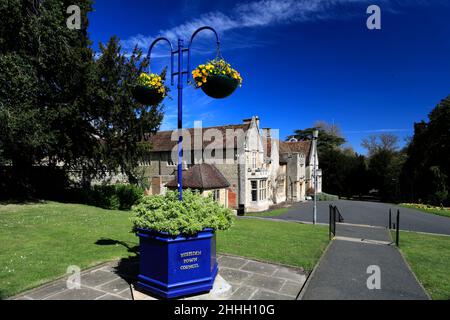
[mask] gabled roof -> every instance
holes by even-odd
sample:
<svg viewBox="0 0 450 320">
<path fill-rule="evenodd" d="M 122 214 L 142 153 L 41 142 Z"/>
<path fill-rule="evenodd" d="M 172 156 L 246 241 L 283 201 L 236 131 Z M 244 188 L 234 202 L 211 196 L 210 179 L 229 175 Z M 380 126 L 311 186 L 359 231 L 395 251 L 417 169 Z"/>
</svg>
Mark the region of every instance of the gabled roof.
<svg viewBox="0 0 450 320">
<path fill-rule="evenodd" d="M 177 145 L 178 141 L 172 141 L 171 139 L 173 131 L 160 131 L 153 135 L 151 135 L 148 141 L 151 145 L 151 151 L 155 152 L 170 151 Z M 245 124 L 232 125 L 228 125 L 212 127 L 202 128 L 202 134 L 204 135 L 206 130 L 214 129 L 220 131 L 222 135 L 224 148 L 228 149 L 237 147 L 237 140 L 236 138 L 231 141 L 228 141 L 227 136 L 227 130 L 243 130 L 244 133 L 247 132 L 250 126 L 250 123 L 243 123 Z M 193 150 L 194 148 L 194 143 L 193 139 L 194 135 L 194 128 L 184 129 L 184 130 L 188 130 L 191 137 L 191 144 L 190 149 Z M 202 141 L 202 148 L 204 148 L 213 142 L 213 138 L 212 141 Z M 184 141 L 183 145 L 186 149 L 186 141 Z"/>
<path fill-rule="evenodd" d="M 204 164 L 197 164 L 193 166 L 188 170 L 183 172 L 182 179 L 183 189 L 187 188 L 201 190 L 205 190 L 226 188 L 230 186 L 230 184 L 228 181 L 216 167 L 212 165 L 203 163 Z M 170 188 L 177 188 L 178 184 L 177 181 L 177 177 L 166 184 L 166 186 Z"/>
<path fill-rule="evenodd" d="M 309 162 L 310 154 L 312 144 L 312 140 L 306 140 L 304 141 L 300 141 L 286 142 L 280 141 L 279 147 L 279 151 L 280 155 L 284 155 L 288 154 L 299 153 L 304 154 L 304 155 L 306 159 L 306 163 L 308 166 Z"/>
<path fill-rule="evenodd" d="M 280 153 L 302 153 L 306 156 L 308 156 L 311 148 L 312 141 L 310 140 L 305 140 L 307 141 L 302 141 L 286 142 L 280 141 L 280 147 L 279 145 Z"/>
</svg>

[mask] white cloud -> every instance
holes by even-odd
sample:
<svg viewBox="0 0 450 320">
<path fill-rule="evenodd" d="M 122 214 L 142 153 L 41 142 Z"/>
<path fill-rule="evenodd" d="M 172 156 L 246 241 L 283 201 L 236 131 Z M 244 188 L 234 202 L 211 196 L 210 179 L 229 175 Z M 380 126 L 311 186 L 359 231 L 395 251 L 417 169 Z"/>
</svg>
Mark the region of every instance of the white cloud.
<svg viewBox="0 0 450 320">
<path fill-rule="evenodd" d="M 297 22 L 302 22 L 319 19 L 327 19 L 335 17 L 333 10 L 336 6 L 355 3 L 369 3 L 369 0 L 261 0 L 253 2 L 239 3 L 230 11 L 226 13 L 217 11 L 205 13 L 194 19 L 173 28 L 160 30 L 157 36 L 165 36 L 172 40 L 179 38 L 188 40 L 194 31 L 200 27 L 205 25 L 209 25 L 215 28 L 220 34 L 240 28 L 253 28 Z M 147 49 L 152 41 L 156 38 L 156 35 L 152 36 L 139 34 L 122 41 L 122 44 L 125 49 L 131 49 L 137 44 L 139 47 Z"/>
</svg>

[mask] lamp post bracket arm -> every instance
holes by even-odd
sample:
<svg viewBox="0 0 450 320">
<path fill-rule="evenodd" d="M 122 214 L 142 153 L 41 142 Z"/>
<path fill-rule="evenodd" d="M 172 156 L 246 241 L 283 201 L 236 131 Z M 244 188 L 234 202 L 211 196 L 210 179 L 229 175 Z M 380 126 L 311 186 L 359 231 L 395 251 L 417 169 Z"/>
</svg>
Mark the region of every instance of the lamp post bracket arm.
<svg viewBox="0 0 450 320">
<path fill-rule="evenodd" d="M 204 26 L 199 28 L 192 34 L 188 47 L 188 54 L 187 69 L 187 73 L 190 74 L 191 67 L 190 66 L 190 60 L 191 50 L 190 50 L 194 39 L 196 35 L 200 32 L 204 30 L 209 30 L 213 32 L 216 38 L 217 48 L 218 52 L 220 52 L 220 41 L 219 36 L 215 29 L 211 27 L 207 26 Z M 189 83 L 189 75 L 187 78 L 187 82 Z"/>
</svg>

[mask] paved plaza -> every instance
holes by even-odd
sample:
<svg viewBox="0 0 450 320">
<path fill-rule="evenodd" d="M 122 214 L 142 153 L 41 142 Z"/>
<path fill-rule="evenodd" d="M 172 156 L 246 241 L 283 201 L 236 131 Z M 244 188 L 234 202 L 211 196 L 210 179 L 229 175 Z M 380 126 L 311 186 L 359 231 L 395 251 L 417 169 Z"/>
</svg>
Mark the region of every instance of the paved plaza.
<svg viewBox="0 0 450 320">
<path fill-rule="evenodd" d="M 265 263 L 234 256 L 219 256 L 219 278 L 229 290 L 223 290 L 217 294 L 212 293 L 182 298 L 190 300 L 209 300 L 213 299 L 234 300 L 295 300 L 306 279 L 304 270 Z M 68 289 L 67 284 L 67 277 L 61 279 L 21 294 L 11 299 L 20 300 L 156 300 L 157 298 L 135 289 L 134 285 L 139 269 L 138 259 L 134 258 L 105 264 L 92 268 L 81 273 L 81 289 Z"/>
</svg>

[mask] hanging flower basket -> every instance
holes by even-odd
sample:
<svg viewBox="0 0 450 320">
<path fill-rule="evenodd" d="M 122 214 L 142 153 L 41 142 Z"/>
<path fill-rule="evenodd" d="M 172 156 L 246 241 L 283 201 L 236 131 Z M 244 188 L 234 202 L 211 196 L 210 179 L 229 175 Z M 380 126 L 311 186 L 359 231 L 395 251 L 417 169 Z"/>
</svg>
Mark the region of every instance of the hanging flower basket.
<svg viewBox="0 0 450 320">
<path fill-rule="evenodd" d="M 242 78 L 239 73 L 231 67 L 232 66 L 222 59 L 219 60 L 215 59 L 205 64 L 199 65 L 192 73 L 197 88 L 201 88 L 208 96 L 219 99 L 227 97 L 231 95 L 235 91 L 237 87 L 242 85 Z"/>
<path fill-rule="evenodd" d="M 167 94 L 167 88 L 163 85 L 164 78 L 159 75 L 151 73 L 152 74 L 141 73 L 137 81 L 137 83 L 132 89 L 132 93 L 134 98 L 140 103 L 144 105 L 152 106 L 160 104 L 164 98 Z"/>
</svg>

